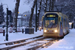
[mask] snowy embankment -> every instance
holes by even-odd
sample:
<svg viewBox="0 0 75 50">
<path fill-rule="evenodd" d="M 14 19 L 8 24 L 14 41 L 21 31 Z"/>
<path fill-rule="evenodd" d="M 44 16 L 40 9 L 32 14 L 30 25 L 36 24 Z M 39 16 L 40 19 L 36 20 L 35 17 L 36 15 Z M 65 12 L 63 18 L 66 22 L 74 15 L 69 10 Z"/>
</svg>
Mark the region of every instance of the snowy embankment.
<svg viewBox="0 0 75 50">
<path fill-rule="evenodd" d="M 25 31 L 24 33 L 20 32 L 14 33 L 8 33 L 8 40 L 9 42 L 14 41 L 25 39 L 31 38 L 34 37 L 39 36 L 43 34 L 43 30 L 39 31 L 39 29 L 36 33 L 34 30 L 34 34 L 25 34 Z M 3 36 L 3 33 L 0 33 L 0 43 L 8 42 L 6 40 L 5 42 L 6 36 Z M 0 47 L 4 47 L 6 45 L 0 45 Z"/>
<path fill-rule="evenodd" d="M 25 39 L 38 36 L 43 34 L 43 30 L 39 31 L 39 29 L 36 33 L 35 31 L 34 34 L 25 34 L 25 31 L 24 33 L 20 32 L 14 33 L 8 33 L 8 41 L 18 40 L 23 39 Z M 0 43 L 6 42 L 4 40 L 6 39 L 5 35 L 4 37 L 2 33 L 0 33 Z"/>
<path fill-rule="evenodd" d="M 64 38 L 53 44 L 47 48 L 40 49 L 43 50 L 75 50 L 75 29 L 70 29 L 70 33 L 64 37 Z"/>
</svg>

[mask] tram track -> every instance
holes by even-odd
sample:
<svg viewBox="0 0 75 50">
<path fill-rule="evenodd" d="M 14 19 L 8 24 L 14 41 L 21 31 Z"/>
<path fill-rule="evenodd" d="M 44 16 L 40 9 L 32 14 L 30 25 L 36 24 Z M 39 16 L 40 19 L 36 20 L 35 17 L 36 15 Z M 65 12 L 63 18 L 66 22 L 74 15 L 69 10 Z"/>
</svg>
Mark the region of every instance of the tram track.
<svg viewBox="0 0 75 50">
<path fill-rule="evenodd" d="M 0 48 L 0 50 L 4 50 L 5 48 L 5 50 L 17 47 L 25 45 L 33 42 L 38 41 L 36 40 L 35 39 L 40 39 L 42 36 L 43 35 L 35 37 L 22 40 L 15 41 L 11 42 L 1 43 L 0 45 L 7 45 L 4 47 Z M 30 41 L 29 40 L 32 40 L 30 39 L 34 39 L 33 41 Z M 28 41 L 29 41 L 30 42 L 26 42 Z"/>
<path fill-rule="evenodd" d="M 0 48 L 0 50 L 13 50 L 15 48 L 28 45 L 35 42 L 37 43 L 31 45 L 29 45 L 34 47 L 29 48 L 25 49 L 28 50 L 35 50 L 41 47 L 43 48 L 49 45 L 50 44 L 54 44 L 52 42 L 56 40 L 57 39 L 52 39 L 50 38 L 49 40 L 45 40 L 49 38 L 44 38 L 42 35 L 37 37 L 27 39 L 23 41 L 23 39 L 20 43 L 19 41 L 14 43 L 14 45 L 9 45 L 9 43 L 6 47 Z M 43 41 L 42 42 L 42 43 L 39 42 Z M 45 43 L 43 43 L 44 41 Z M 46 41 L 47 42 L 45 42 L 45 41 Z M 38 44 L 39 44 L 39 45 L 38 46 Z M 45 46 L 44 47 L 44 45 L 45 45 Z"/>
<path fill-rule="evenodd" d="M 41 38 L 31 41 L 28 42 L 24 42 L 24 43 L 17 46 L 13 47 L 14 48 L 21 46 L 24 46 L 29 44 L 40 40 L 44 39 L 46 38 L 42 37 Z M 13 49 L 11 48 L 10 48 L 8 49 Z"/>
<path fill-rule="evenodd" d="M 50 40 L 45 40 L 45 39 L 47 39 L 47 38 L 44 38 L 44 37 L 40 39 L 34 40 L 34 41 L 31 41 L 28 43 L 25 44 L 24 46 L 29 45 L 28 47 L 30 48 L 25 48 L 25 50 L 36 50 L 40 48 L 44 48 L 44 47 L 47 47 L 53 44 L 53 42 L 57 40 L 58 41 L 57 39 L 52 39 L 50 38 Z M 40 41 L 43 41 L 41 44 Z M 31 43 L 33 43 L 32 45 Z M 30 43 L 31 45 L 29 45 Z M 14 49 L 11 49 L 14 50 Z M 45 41 L 44 40 L 45 40 Z M 44 42 L 44 43 L 43 43 Z M 33 47 L 32 47 L 33 46 Z"/>
<path fill-rule="evenodd" d="M 49 41 L 40 45 L 35 46 L 31 48 L 25 49 L 28 50 L 38 50 L 40 48 L 45 48 L 53 44 L 53 42 L 58 41 L 57 39 L 53 39 L 51 40 L 47 40 Z"/>
</svg>

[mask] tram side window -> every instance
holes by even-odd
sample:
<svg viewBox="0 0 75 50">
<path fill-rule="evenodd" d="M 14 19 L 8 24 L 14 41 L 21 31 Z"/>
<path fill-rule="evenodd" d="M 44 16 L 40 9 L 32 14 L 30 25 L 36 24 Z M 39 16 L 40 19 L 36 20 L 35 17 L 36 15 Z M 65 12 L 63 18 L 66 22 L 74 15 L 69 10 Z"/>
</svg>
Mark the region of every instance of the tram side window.
<svg viewBox="0 0 75 50">
<path fill-rule="evenodd" d="M 64 22 L 65 27 L 67 27 L 67 20 L 65 18 L 64 20 L 65 24 Z"/>
<path fill-rule="evenodd" d="M 63 23 L 64 25 L 63 26 L 65 27 L 65 19 L 63 19 Z"/>
<path fill-rule="evenodd" d="M 67 17 L 66 19 L 66 28 L 67 26 Z"/>
<path fill-rule="evenodd" d="M 67 21 L 67 27 L 69 27 L 68 22 L 68 18 Z"/>
<path fill-rule="evenodd" d="M 62 26 L 62 22 L 60 22 L 61 28 Z"/>
</svg>

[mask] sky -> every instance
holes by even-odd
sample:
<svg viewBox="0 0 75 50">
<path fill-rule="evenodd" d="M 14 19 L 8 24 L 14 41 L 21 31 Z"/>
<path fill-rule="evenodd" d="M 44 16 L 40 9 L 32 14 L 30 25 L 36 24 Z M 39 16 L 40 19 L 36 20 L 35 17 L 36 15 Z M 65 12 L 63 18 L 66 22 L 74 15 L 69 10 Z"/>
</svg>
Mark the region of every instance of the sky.
<svg viewBox="0 0 75 50">
<path fill-rule="evenodd" d="M 3 4 L 4 12 L 6 12 L 6 9 L 8 5 L 8 9 L 12 11 L 14 11 L 16 0 L 0 0 L 0 5 L 2 3 Z M 26 0 L 20 0 L 20 1 L 19 13 L 21 13 L 21 14 L 27 11 L 30 11 L 32 6 L 33 2 L 30 2 L 30 4 L 28 4 L 27 5 Z"/>
</svg>

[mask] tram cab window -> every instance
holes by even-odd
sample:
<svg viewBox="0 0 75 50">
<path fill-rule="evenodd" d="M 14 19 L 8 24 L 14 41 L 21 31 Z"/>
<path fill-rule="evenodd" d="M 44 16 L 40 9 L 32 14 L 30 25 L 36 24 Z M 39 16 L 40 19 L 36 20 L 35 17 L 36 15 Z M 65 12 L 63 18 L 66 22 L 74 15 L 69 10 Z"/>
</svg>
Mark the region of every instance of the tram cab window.
<svg viewBox="0 0 75 50">
<path fill-rule="evenodd" d="M 54 17 L 50 18 L 46 18 L 45 23 L 45 27 L 52 28 L 53 28 L 57 27 L 58 19 Z"/>
</svg>

